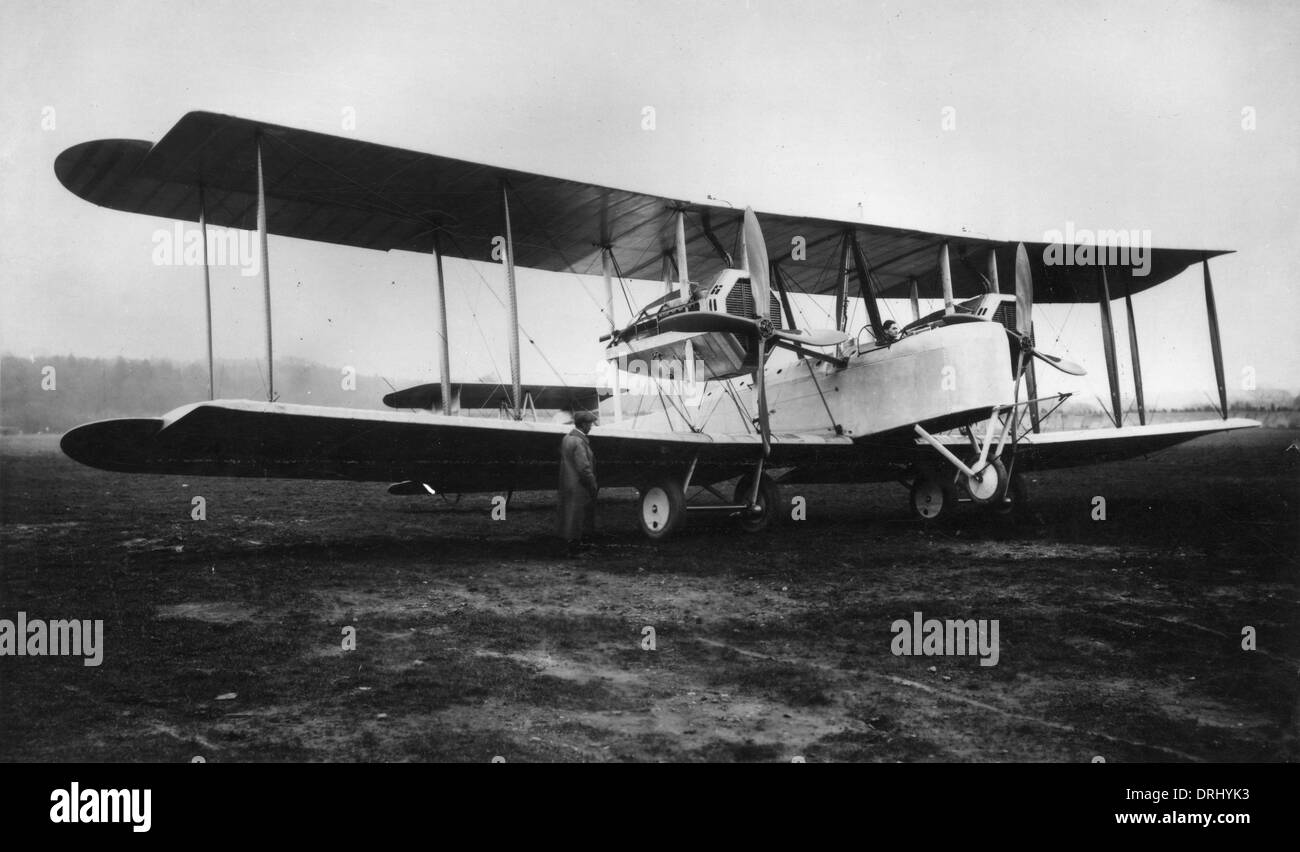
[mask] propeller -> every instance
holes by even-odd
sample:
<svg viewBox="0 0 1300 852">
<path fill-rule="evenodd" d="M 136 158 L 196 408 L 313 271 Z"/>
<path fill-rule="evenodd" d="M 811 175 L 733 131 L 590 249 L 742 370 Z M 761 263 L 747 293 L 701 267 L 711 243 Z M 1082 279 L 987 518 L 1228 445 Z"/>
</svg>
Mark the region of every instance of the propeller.
<svg viewBox="0 0 1300 852">
<path fill-rule="evenodd" d="M 1075 362 L 1038 350 L 1034 346 L 1031 340 L 1033 300 L 1032 278 L 1027 252 L 1023 243 L 1019 243 L 1016 250 L 1015 273 L 1016 311 L 1016 330 L 1007 329 L 1007 333 L 1028 353 L 1062 372 L 1077 376 L 1086 376 L 1086 370 Z"/>
<path fill-rule="evenodd" d="M 768 314 L 770 302 L 770 285 L 768 280 L 769 264 L 765 241 L 755 213 L 752 208 L 747 207 L 744 214 L 743 226 L 746 257 L 756 313 L 761 317 Z"/>
<path fill-rule="evenodd" d="M 767 338 L 775 332 L 769 316 L 770 306 L 770 285 L 768 280 L 769 266 L 765 240 L 753 208 L 747 207 L 744 212 L 743 229 L 746 259 L 756 313 L 759 318 L 754 327 L 757 353 L 754 375 L 754 383 L 757 390 L 757 403 L 764 461 L 770 454 L 770 430 L 766 394 L 765 367 Z M 751 503 L 755 501 L 758 488 L 758 477 L 755 477 L 754 492 L 751 496 Z"/>
<path fill-rule="evenodd" d="M 780 329 L 775 327 L 770 317 L 771 289 L 768 253 L 759 222 L 752 208 L 745 208 L 743 222 L 744 254 L 756 316 L 752 318 L 701 310 L 682 311 L 660 319 L 657 327 L 661 331 L 696 332 L 725 332 L 750 337 L 754 342 L 756 361 L 753 373 L 753 385 L 757 393 L 758 419 L 763 448 L 763 460 L 770 456 L 770 435 L 765 376 L 765 362 L 771 339 L 809 347 L 830 347 L 853 339 L 852 335 L 840 330 L 822 329 Z M 759 480 L 756 476 L 750 503 L 756 501 Z"/>
<path fill-rule="evenodd" d="M 1087 372 L 1082 366 L 1072 361 L 1047 353 L 1038 350 L 1021 338 L 1022 344 L 1027 346 L 1031 355 L 1065 373 L 1077 376 L 1086 376 Z"/>
<path fill-rule="evenodd" d="M 1032 279 L 1027 252 L 1023 243 L 1019 243 L 1016 250 L 1015 271 L 1015 288 L 1017 313 L 1016 330 L 1021 336 L 1028 337 L 1032 330 L 1032 318 L 1033 300 Z"/>
<path fill-rule="evenodd" d="M 746 207 L 743 221 L 744 253 L 757 319 L 707 312 L 691 311 L 675 314 L 660 321 L 659 328 L 664 331 L 698 332 L 705 331 L 722 331 L 746 335 L 755 335 L 762 341 L 774 337 L 790 343 L 813 347 L 826 347 L 835 346 L 852 339 L 852 335 L 839 330 L 823 329 L 807 330 L 774 328 L 769 316 L 771 295 L 769 275 L 770 266 L 765 241 L 757 217 L 752 208 Z"/>
</svg>

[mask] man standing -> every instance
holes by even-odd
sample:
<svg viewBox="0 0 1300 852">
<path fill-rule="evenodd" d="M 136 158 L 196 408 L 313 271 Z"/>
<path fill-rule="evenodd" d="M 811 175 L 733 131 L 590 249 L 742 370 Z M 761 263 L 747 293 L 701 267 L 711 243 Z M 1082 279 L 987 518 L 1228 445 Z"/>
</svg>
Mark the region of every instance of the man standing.
<svg viewBox="0 0 1300 852">
<path fill-rule="evenodd" d="M 594 532 L 596 500 L 598 488 L 594 470 L 594 458 L 587 435 L 598 419 L 596 414 L 588 411 L 577 411 L 574 416 L 574 429 L 563 438 L 560 450 L 559 501 L 559 532 L 566 545 L 566 552 L 569 557 L 578 557 L 584 533 Z"/>
</svg>

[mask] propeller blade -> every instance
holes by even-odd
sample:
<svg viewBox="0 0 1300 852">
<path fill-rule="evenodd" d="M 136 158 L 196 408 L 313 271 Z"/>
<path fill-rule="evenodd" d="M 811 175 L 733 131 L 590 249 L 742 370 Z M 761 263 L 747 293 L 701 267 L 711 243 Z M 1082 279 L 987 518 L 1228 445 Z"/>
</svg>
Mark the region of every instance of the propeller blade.
<svg viewBox="0 0 1300 852">
<path fill-rule="evenodd" d="M 792 329 L 788 330 L 777 329 L 772 333 L 776 337 L 786 341 L 812 347 L 830 347 L 854 339 L 851 334 L 831 329 L 814 329 L 808 330 Z"/>
<path fill-rule="evenodd" d="M 1031 272 L 1027 252 L 1023 243 L 1018 243 L 1016 252 L 1015 273 L 1015 285 L 1017 316 L 1016 325 L 1017 332 L 1026 337 L 1031 334 L 1032 326 L 1033 293 Z"/>
<path fill-rule="evenodd" d="M 1035 357 L 1063 372 L 1077 376 L 1084 376 L 1088 374 L 1083 367 L 1072 361 L 1047 353 L 1037 350 L 1030 341 L 1027 335 L 1020 334 L 1010 329 L 1005 329 L 1006 333 L 1026 351 Z"/>
<path fill-rule="evenodd" d="M 757 218 L 753 210 L 747 207 L 744 214 L 744 229 L 745 249 L 752 292 L 755 302 L 755 310 L 759 317 L 768 317 L 770 303 L 769 264 L 766 246 Z"/>
<path fill-rule="evenodd" d="M 1035 357 L 1063 372 L 1072 375 L 1079 376 L 1083 376 L 1087 375 L 1086 370 L 1081 366 L 1076 363 L 1060 357 L 1045 353 L 1031 347 L 1029 351 Z"/>
<path fill-rule="evenodd" d="M 767 402 L 765 370 L 766 350 L 766 340 L 761 336 L 757 336 L 757 363 L 754 374 L 754 380 L 757 390 L 757 402 L 763 458 L 767 459 L 770 455 L 770 427 Z"/>
</svg>

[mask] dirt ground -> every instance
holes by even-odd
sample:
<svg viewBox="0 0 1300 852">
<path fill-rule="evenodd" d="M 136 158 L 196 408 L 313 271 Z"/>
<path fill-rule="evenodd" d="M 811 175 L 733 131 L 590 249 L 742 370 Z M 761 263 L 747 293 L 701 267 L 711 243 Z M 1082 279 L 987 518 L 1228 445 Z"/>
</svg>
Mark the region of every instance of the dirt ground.
<svg viewBox="0 0 1300 852">
<path fill-rule="evenodd" d="M 695 523 L 672 541 L 652 545 L 637 532 L 631 491 L 602 495 L 603 540 L 580 562 L 558 557 L 552 494 L 516 494 L 503 521 L 491 519 L 491 495 L 468 495 L 453 505 L 439 498 L 396 498 L 376 485 L 115 475 L 81 467 L 58 453 L 56 437 L 0 439 L 0 619 L 103 619 L 104 663 L 87 668 L 80 657 L 0 657 L 0 761 L 720 761 L 1293 761 L 1300 758 L 1300 588 L 1300 465 L 1287 464 L 1283 450 L 1300 431 L 1264 429 L 1207 438 L 1147 459 L 1032 476 L 1029 515 L 1012 522 L 966 506 L 937 527 L 910 519 L 899 485 L 785 487 L 782 500 L 804 497 L 808 516 L 757 535 Z M 927 618 L 998 620 L 998 664 L 981 667 L 978 657 L 893 655 L 894 621 Z M 205 499 L 206 520 L 191 520 L 193 497 Z M 1106 520 L 1092 520 L 1095 496 L 1106 498 Z M 1255 631 L 1257 650 L 1242 650 L 1246 626 Z"/>
</svg>

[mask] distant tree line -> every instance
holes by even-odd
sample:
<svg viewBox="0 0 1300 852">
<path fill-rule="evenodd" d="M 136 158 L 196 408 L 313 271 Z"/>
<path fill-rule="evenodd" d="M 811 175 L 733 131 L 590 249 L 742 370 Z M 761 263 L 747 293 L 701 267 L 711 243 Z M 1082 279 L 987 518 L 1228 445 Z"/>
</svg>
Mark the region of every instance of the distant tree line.
<svg viewBox="0 0 1300 852">
<path fill-rule="evenodd" d="M 1251 400 L 1231 400 L 1228 406 L 1230 412 L 1247 413 L 1300 411 L 1300 396 L 1292 397 L 1289 393 L 1273 392 L 1262 398 Z M 1148 406 L 1147 411 L 1154 413 L 1219 411 L 1217 403 L 1208 401 L 1200 404 Z M 1075 414 L 1105 414 L 1108 409 L 1104 409 L 1094 404 L 1083 402 L 1067 402 L 1062 408 L 1063 412 Z M 1125 412 L 1137 410 L 1131 400 L 1126 400 Z"/>
<path fill-rule="evenodd" d="M 182 405 L 209 399 L 207 364 L 151 359 L 112 359 L 63 356 L 24 358 L 6 355 L 0 358 L 0 426 L 7 432 L 60 432 L 93 420 L 123 417 L 156 417 Z M 341 369 L 295 359 L 276 362 L 276 389 L 278 401 L 354 408 L 383 409 L 382 396 L 394 388 L 378 376 L 350 375 Z M 254 360 L 218 361 L 216 369 L 216 398 L 266 400 L 265 367 Z M 395 382 L 397 388 L 418 382 Z"/>
</svg>

